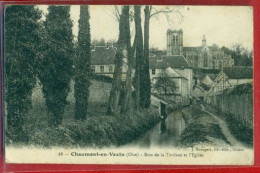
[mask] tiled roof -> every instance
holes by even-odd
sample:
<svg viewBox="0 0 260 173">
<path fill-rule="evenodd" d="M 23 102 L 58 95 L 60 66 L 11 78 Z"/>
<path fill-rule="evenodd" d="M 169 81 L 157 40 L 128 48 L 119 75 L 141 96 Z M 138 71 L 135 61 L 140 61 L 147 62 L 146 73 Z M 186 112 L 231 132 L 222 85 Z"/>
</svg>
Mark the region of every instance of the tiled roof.
<svg viewBox="0 0 260 173">
<path fill-rule="evenodd" d="M 157 60 L 156 58 L 150 58 L 149 61 L 150 69 L 166 69 L 167 67 L 176 68 L 191 68 L 191 67 L 187 61 L 184 56 L 182 56 L 176 55 L 178 56 L 163 56 L 161 60 Z"/>
<path fill-rule="evenodd" d="M 209 76 L 212 81 L 215 80 L 215 79 L 221 70 L 217 69 L 193 69 L 193 71 L 195 75 L 196 76 L 201 80 L 202 80 L 207 76 Z"/>
<path fill-rule="evenodd" d="M 253 77 L 253 68 L 251 67 L 225 67 L 224 69 L 223 67 L 223 72 L 227 75 L 229 79 L 252 79 Z"/>
<path fill-rule="evenodd" d="M 91 51 L 91 64 L 94 65 L 102 65 L 115 64 L 115 58 L 116 52 L 115 48 L 111 47 L 101 46 L 96 46 L 94 50 L 93 48 Z"/>
<path fill-rule="evenodd" d="M 183 52 L 190 51 L 201 51 L 202 50 L 202 46 L 198 46 L 196 47 L 183 47 Z M 211 46 L 207 46 L 207 48 L 210 48 L 208 49 L 213 50 L 213 47 Z"/>
<path fill-rule="evenodd" d="M 183 47 L 183 51 L 185 52 L 186 51 L 199 51 L 203 48 L 201 47 Z"/>
<path fill-rule="evenodd" d="M 209 86 L 213 83 L 213 82 L 209 76 L 208 75 L 204 77 L 201 81 L 201 83 L 206 85 Z"/>
<path fill-rule="evenodd" d="M 170 67 L 166 68 L 168 69 L 165 69 L 166 74 L 167 72 L 168 77 L 179 78 L 181 78 L 188 79 L 186 78 L 180 74 Z"/>
<path fill-rule="evenodd" d="M 203 83 L 199 85 L 201 86 L 199 87 L 201 87 L 206 91 L 207 91 L 211 88 L 210 87 Z"/>
<path fill-rule="evenodd" d="M 149 60 L 150 69 L 166 69 L 167 67 L 176 68 L 191 68 L 191 67 L 188 62 L 185 58 L 184 56 L 160 56 L 160 59 L 162 60 L 157 60 L 158 57 L 156 56 L 154 57 L 150 57 Z M 91 51 L 91 64 L 94 65 L 102 65 L 115 64 L 115 62 L 116 48 L 112 47 L 100 46 L 96 46 L 94 50 L 93 48 Z"/>
</svg>

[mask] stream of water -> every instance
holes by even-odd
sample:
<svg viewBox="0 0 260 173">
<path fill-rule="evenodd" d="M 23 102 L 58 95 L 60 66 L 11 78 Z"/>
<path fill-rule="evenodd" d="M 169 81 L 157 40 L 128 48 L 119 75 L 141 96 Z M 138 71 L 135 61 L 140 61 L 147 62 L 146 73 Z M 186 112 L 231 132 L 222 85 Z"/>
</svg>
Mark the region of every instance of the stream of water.
<svg viewBox="0 0 260 173">
<path fill-rule="evenodd" d="M 177 111 L 179 112 L 171 112 L 165 120 L 161 120 L 156 126 L 151 129 L 146 133 L 139 138 L 128 144 L 125 146 L 134 147 L 148 148 L 153 147 L 175 147 L 180 136 L 185 126 L 185 123 L 183 118 L 182 117 L 181 112 Z"/>
</svg>

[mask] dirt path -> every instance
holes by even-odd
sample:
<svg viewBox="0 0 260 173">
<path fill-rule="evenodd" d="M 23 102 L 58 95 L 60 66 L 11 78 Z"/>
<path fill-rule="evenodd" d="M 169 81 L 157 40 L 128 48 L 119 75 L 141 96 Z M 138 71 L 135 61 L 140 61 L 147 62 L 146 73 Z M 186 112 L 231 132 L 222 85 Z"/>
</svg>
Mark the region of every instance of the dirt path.
<svg viewBox="0 0 260 173">
<path fill-rule="evenodd" d="M 241 146 L 245 147 L 244 144 L 243 144 L 240 142 L 233 136 L 228 128 L 227 124 L 226 123 L 226 122 L 219 118 L 215 115 L 214 115 L 206 110 L 204 106 L 201 103 L 201 108 L 202 106 L 201 110 L 206 113 L 208 114 L 217 120 L 223 134 L 226 138 L 229 143 L 233 146 Z"/>
</svg>

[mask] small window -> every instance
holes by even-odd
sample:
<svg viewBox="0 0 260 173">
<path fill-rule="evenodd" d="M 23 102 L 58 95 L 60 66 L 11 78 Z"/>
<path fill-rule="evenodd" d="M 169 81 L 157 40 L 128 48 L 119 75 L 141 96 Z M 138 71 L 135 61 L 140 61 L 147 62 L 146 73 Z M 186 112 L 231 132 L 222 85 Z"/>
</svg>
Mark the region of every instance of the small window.
<svg viewBox="0 0 260 173">
<path fill-rule="evenodd" d="M 104 71 L 104 66 L 100 66 L 100 72 L 103 73 Z"/>
<path fill-rule="evenodd" d="M 113 72 L 113 66 L 109 66 L 109 72 Z"/>
<path fill-rule="evenodd" d="M 154 69 L 152 69 L 152 74 L 155 75 L 156 74 L 156 70 Z"/>
<path fill-rule="evenodd" d="M 95 66 L 91 66 L 91 70 L 94 74 L 95 70 Z"/>
</svg>

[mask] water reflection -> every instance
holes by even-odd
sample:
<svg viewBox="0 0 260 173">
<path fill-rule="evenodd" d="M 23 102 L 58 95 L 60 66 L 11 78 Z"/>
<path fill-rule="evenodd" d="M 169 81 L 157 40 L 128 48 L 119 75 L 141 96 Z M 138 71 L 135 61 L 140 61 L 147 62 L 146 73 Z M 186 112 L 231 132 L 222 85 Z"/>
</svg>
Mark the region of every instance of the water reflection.
<svg viewBox="0 0 260 173">
<path fill-rule="evenodd" d="M 170 114 L 169 114 L 167 118 L 161 120 L 161 122 L 156 125 L 156 126 L 141 137 L 130 144 L 127 146 L 136 147 L 141 147 L 148 148 L 154 146 L 163 146 L 172 147 L 176 146 L 179 138 L 182 132 L 185 127 L 185 123 L 180 112 L 174 112 Z"/>
<path fill-rule="evenodd" d="M 166 123 L 164 118 L 162 121 L 161 119 L 160 126 L 160 132 L 161 134 L 166 133 Z"/>
</svg>

